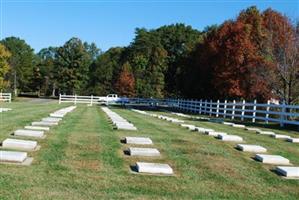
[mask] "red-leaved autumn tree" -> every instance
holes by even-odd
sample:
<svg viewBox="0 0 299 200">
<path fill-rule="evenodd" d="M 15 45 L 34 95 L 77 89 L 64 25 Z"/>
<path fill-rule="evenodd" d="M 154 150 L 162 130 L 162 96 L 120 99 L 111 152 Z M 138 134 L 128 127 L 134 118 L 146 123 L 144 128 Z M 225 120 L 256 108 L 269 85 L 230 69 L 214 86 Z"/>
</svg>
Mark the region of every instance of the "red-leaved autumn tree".
<svg viewBox="0 0 299 200">
<path fill-rule="evenodd" d="M 130 65 L 127 61 L 123 66 L 122 69 L 121 73 L 120 73 L 117 81 L 115 87 L 119 95 L 129 97 L 133 97 L 135 94 L 135 82 L 134 75 L 132 74 Z"/>
</svg>

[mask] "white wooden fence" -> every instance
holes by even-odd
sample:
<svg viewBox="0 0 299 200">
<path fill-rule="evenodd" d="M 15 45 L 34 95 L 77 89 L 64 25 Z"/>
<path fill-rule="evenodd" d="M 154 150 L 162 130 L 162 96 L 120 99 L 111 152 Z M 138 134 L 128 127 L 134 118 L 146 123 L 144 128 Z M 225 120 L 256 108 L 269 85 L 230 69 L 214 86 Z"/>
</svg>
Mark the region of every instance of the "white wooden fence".
<svg viewBox="0 0 299 200">
<path fill-rule="evenodd" d="M 193 100 L 176 100 L 168 99 L 168 105 L 179 110 L 200 114 L 205 114 L 211 116 L 227 118 L 233 119 L 238 118 L 243 121 L 245 119 L 250 119 L 253 123 L 257 120 L 263 121 L 267 123 L 270 122 L 274 122 L 278 123 L 282 126 L 288 124 L 299 125 L 299 105 L 274 104 L 271 104 L 269 100 L 266 104 L 261 103 L 257 103 L 257 101 L 251 102 L 247 102 L 243 101 L 239 102 L 234 101 L 230 102 L 226 101 L 222 102 L 218 101 L 214 102 L 210 100 L 201 100 L 197 101 Z"/>
<path fill-rule="evenodd" d="M 101 100 L 99 99 L 103 97 L 96 96 L 90 95 L 92 96 L 86 96 L 70 95 L 61 95 L 60 93 L 59 98 L 59 104 L 64 103 L 72 103 L 77 104 L 79 103 L 88 104 L 90 105 L 104 103 L 100 101 Z"/>
<path fill-rule="evenodd" d="M 0 93 L 0 102 L 9 102 L 10 103 L 12 99 L 12 97 L 11 93 Z"/>
<path fill-rule="evenodd" d="M 253 123 L 258 120 L 267 123 L 271 122 L 278 123 L 282 126 L 286 124 L 299 125 L 299 105 L 273 104 L 269 101 L 266 103 L 257 103 L 257 101 L 252 102 L 240 101 L 242 102 L 231 101 L 233 102 L 224 101 L 224 102 L 208 100 L 191 100 L 173 99 L 131 98 L 121 98 L 117 102 L 113 102 L 117 104 L 128 105 L 136 105 L 161 106 L 192 113 L 197 114 L 203 114 L 211 116 L 232 119 L 239 119 L 243 121 L 246 119 L 252 121 Z M 59 99 L 59 103 L 67 102 L 76 104 L 81 103 L 90 104 L 88 105 L 108 103 L 102 100 L 106 97 L 92 96 L 62 95 L 60 95 Z"/>
</svg>

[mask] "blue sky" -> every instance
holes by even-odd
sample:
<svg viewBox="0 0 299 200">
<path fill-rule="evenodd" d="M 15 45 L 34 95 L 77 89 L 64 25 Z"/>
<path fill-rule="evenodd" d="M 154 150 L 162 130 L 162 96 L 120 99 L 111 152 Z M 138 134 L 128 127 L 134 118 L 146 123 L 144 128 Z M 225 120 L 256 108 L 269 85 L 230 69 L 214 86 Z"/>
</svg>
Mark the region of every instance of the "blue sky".
<svg viewBox="0 0 299 200">
<path fill-rule="evenodd" d="M 0 13 L 1 19 L 1 38 L 12 36 L 16 36 L 26 40 L 37 52 L 42 48 L 50 46 L 59 46 L 72 37 L 78 37 L 87 42 L 95 42 L 100 49 L 106 50 L 114 46 L 125 46 L 129 44 L 134 37 L 134 31 L 136 27 L 152 28 L 156 28 L 163 25 L 175 23 L 184 23 L 200 30 L 209 25 L 216 24 L 221 24 L 224 20 L 235 18 L 241 10 L 253 5 L 255 5 L 261 10 L 271 7 L 293 18 L 298 18 L 299 14 L 299 5 L 298 0 L 274 0 L 270 1 L 266 0 L 255 1 L 247 0 L 187 0 L 147 0 L 122 0 L 104 0 L 51 0 L 0 0 L 1 9 Z"/>
</svg>

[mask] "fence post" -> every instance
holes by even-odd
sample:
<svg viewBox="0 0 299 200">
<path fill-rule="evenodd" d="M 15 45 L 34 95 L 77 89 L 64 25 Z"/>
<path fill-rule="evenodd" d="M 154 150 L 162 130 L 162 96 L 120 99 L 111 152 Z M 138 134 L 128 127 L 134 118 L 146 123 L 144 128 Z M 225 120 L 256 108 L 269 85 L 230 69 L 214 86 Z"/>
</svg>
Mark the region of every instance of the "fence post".
<svg viewBox="0 0 299 200">
<path fill-rule="evenodd" d="M 227 110 L 226 111 L 227 107 L 227 100 L 224 101 L 224 105 L 223 114 L 224 118 L 226 118 L 226 114 Z"/>
<path fill-rule="evenodd" d="M 91 107 L 93 104 L 93 95 L 91 95 Z"/>
<path fill-rule="evenodd" d="M 246 102 L 247 101 L 243 100 L 242 105 L 242 110 L 241 117 L 241 121 L 244 121 L 245 108 L 245 104 Z"/>
<path fill-rule="evenodd" d="M 267 110 L 266 117 L 265 115 L 266 120 L 265 121 L 267 125 L 269 121 L 269 119 L 268 121 L 269 117 L 270 104 L 270 100 L 268 100 L 267 103 L 266 112 Z"/>
<path fill-rule="evenodd" d="M 181 101 L 182 100 L 178 99 L 178 110 L 181 110 Z"/>
<path fill-rule="evenodd" d="M 74 103 L 76 106 L 77 102 L 77 95 L 75 93 L 75 99 Z"/>
<path fill-rule="evenodd" d="M 231 119 L 234 120 L 235 111 L 235 107 L 236 101 L 234 99 L 233 101 L 232 114 Z"/>
<path fill-rule="evenodd" d="M 252 122 L 255 123 L 255 122 L 256 118 L 255 120 L 256 114 L 256 108 L 257 100 L 254 100 L 253 113 Z"/>
<path fill-rule="evenodd" d="M 9 102 L 10 104 L 12 100 L 12 96 L 10 92 L 9 97 Z"/>
<path fill-rule="evenodd" d="M 59 104 L 61 104 L 61 94 L 59 94 Z"/>
<path fill-rule="evenodd" d="M 210 109 L 209 116 L 212 116 L 212 100 L 210 100 Z"/>
<path fill-rule="evenodd" d="M 280 122 L 280 127 L 284 127 L 284 123 L 285 117 L 286 105 L 284 100 L 283 103 L 281 106 Z"/>
<path fill-rule="evenodd" d="M 199 112 L 200 115 L 202 112 L 202 99 L 200 99 Z"/>
<path fill-rule="evenodd" d="M 219 115 L 219 105 L 220 101 L 218 99 L 217 101 L 216 113 L 216 117 L 220 116 Z"/>
</svg>

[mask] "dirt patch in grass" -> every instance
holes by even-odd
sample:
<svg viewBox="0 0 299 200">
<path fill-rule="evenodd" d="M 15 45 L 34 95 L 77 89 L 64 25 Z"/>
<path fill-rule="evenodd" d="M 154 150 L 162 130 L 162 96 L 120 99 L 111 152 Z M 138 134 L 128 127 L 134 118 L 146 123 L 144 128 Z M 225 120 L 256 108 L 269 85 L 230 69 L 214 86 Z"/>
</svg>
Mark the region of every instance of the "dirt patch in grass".
<svg viewBox="0 0 299 200">
<path fill-rule="evenodd" d="M 100 169 L 101 165 L 100 165 L 99 161 L 95 160 L 68 160 L 68 165 L 71 165 L 74 169 L 78 170 L 85 169 L 83 170 L 87 170 L 98 171 L 96 172 L 100 171 Z"/>
</svg>

